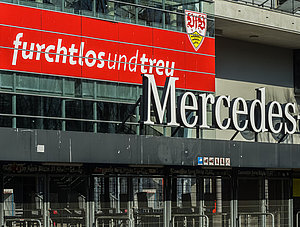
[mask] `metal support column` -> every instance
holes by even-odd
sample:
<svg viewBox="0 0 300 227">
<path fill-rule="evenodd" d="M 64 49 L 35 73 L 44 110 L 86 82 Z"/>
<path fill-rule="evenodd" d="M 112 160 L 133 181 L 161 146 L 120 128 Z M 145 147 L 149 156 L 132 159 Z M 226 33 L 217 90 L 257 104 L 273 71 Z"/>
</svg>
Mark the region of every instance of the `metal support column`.
<svg viewBox="0 0 300 227">
<path fill-rule="evenodd" d="M 264 178 L 259 180 L 259 186 L 260 190 L 259 188 L 260 196 L 259 196 L 261 207 L 261 213 L 266 213 L 266 208 L 265 191 L 265 184 L 266 178 L 265 180 Z M 267 216 L 263 215 L 261 217 L 261 223 L 262 221 L 261 225 L 262 227 L 266 227 L 266 217 Z"/>
<path fill-rule="evenodd" d="M 3 182 L 4 184 L 3 180 L 3 176 L 1 173 L 0 178 L 0 225 L 1 227 L 4 226 L 4 215 L 5 217 L 4 210 L 4 202 L 3 191 L 4 187 Z"/>
<path fill-rule="evenodd" d="M 238 182 L 237 175 L 236 171 L 233 171 L 231 182 L 232 182 L 231 199 L 231 204 L 230 202 L 231 210 L 230 215 L 231 217 L 230 219 L 231 225 L 229 226 L 236 227 L 238 226 Z"/>
<path fill-rule="evenodd" d="M 129 223 L 129 227 L 134 227 L 135 222 L 134 224 L 133 208 L 134 204 L 133 203 L 134 199 L 133 188 L 133 182 L 131 177 L 127 177 L 127 186 L 128 202 L 128 214 L 130 222 Z"/>
<path fill-rule="evenodd" d="M 170 227 L 171 217 L 171 177 L 167 175 L 167 176 L 164 177 L 164 183 L 163 187 L 164 197 L 164 227 Z"/>
<path fill-rule="evenodd" d="M 110 197 L 109 182 L 109 176 L 104 176 L 104 204 L 105 202 L 104 207 L 106 208 L 110 208 Z"/>
<path fill-rule="evenodd" d="M 217 177 L 216 180 L 216 212 L 219 214 L 223 213 L 222 212 L 222 179 L 221 177 Z"/>
<path fill-rule="evenodd" d="M 44 196 L 43 203 L 43 226 L 46 227 L 50 227 L 49 209 L 50 208 L 49 199 L 49 177 L 47 174 L 44 179 L 44 193 L 43 198 Z"/>
<path fill-rule="evenodd" d="M 174 176 L 172 178 L 172 188 L 171 193 L 172 191 L 171 196 L 172 206 L 172 210 L 173 208 L 176 209 L 177 207 L 177 192 L 178 194 L 177 187 L 177 178 L 178 177 Z"/>
<path fill-rule="evenodd" d="M 14 115 L 16 115 L 16 95 L 14 95 L 16 94 L 12 95 L 12 114 Z M 13 73 L 13 92 L 16 92 L 16 73 Z M 17 120 L 16 122 L 16 117 L 14 116 L 12 119 L 12 128 L 16 128 L 17 126 L 16 127 Z"/>
<path fill-rule="evenodd" d="M 97 120 L 97 102 L 95 101 L 93 103 L 93 120 Z M 97 98 L 97 83 L 98 82 L 94 81 L 94 98 L 93 96 L 94 100 L 98 99 Z M 97 122 L 94 122 L 93 125 L 93 129 L 94 133 L 97 133 Z"/>
<path fill-rule="evenodd" d="M 197 199 L 196 204 L 199 209 L 199 215 L 204 215 L 204 208 L 203 210 L 204 204 L 204 197 L 203 188 L 204 184 L 203 182 L 203 178 L 199 176 L 197 176 L 196 181 L 196 197 Z M 199 227 L 203 227 L 204 225 L 203 218 L 200 219 Z"/>
<path fill-rule="evenodd" d="M 163 12 L 162 19 L 162 27 L 165 28 L 166 28 L 166 14 L 167 13 Z M 165 8 L 166 3 L 165 5 L 165 0 L 162 0 L 162 7 L 165 11 L 166 6 Z"/>
<path fill-rule="evenodd" d="M 95 227 L 95 208 L 94 191 L 94 185 L 95 187 L 94 180 L 94 176 L 90 175 L 88 181 L 89 181 L 88 184 L 89 185 L 87 197 L 87 202 L 89 209 L 89 226 L 93 227 L 94 225 Z"/>
<path fill-rule="evenodd" d="M 288 202 L 288 226 L 293 226 L 293 216 L 294 218 L 293 209 L 293 185 L 292 181 L 293 183 L 293 177 L 290 181 L 289 199 Z"/>
<path fill-rule="evenodd" d="M 62 99 L 62 107 L 61 105 L 62 118 L 65 118 L 66 116 L 65 108 L 66 100 L 64 99 Z M 62 96 L 66 95 L 65 94 L 65 79 L 62 79 Z M 62 120 L 62 131 L 66 131 L 66 121 L 64 120 Z"/>
</svg>

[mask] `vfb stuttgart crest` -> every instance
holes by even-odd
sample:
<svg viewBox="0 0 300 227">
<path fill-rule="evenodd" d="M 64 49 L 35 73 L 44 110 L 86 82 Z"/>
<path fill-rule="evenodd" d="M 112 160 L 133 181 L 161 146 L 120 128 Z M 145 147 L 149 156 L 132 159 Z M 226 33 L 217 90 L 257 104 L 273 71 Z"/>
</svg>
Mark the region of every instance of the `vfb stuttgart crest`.
<svg viewBox="0 0 300 227">
<path fill-rule="evenodd" d="M 196 52 L 199 49 L 203 42 L 206 34 L 207 26 L 207 15 L 203 13 L 190 11 L 189 10 L 185 10 L 185 20 L 186 30 L 190 41 Z"/>
</svg>

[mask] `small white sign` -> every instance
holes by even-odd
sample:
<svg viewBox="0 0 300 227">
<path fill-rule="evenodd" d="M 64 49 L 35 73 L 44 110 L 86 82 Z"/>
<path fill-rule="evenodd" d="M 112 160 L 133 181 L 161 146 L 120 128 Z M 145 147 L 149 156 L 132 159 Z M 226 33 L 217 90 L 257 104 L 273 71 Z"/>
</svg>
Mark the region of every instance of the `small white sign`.
<svg viewBox="0 0 300 227">
<path fill-rule="evenodd" d="M 208 157 L 205 157 L 203 158 L 204 162 L 203 160 L 204 164 L 204 165 L 208 165 Z"/>
<path fill-rule="evenodd" d="M 218 166 L 220 165 L 220 158 L 219 157 L 215 157 L 215 165 Z"/>
<path fill-rule="evenodd" d="M 214 158 L 213 157 L 209 157 L 209 165 L 214 165 Z"/>
<path fill-rule="evenodd" d="M 225 166 L 225 158 L 220 158 L 220 166 Z"/>
<path fill-rule="evenodd" d="M 225 160 L 226 166 L 230 166 L 231 165 L 230 162 L 230 158 L 226 158 Z"/>
<path fill-rule="evenodd" d="M 42 153 L 44 153 L 45 149 L 44 145 L 37 145 L 37 152 Z"/>
<path fill-rule="evenodd" d="M 13 194 L 13 189 L 3 189 L 3 194 Z"/>
</svg>

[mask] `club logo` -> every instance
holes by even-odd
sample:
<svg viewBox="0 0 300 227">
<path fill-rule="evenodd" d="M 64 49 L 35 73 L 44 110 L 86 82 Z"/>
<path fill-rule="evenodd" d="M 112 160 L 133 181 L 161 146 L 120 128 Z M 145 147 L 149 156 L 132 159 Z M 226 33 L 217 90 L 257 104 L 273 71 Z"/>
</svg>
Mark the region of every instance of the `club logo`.
<svg viewBox="0 0 300 227">
<path fill-rule="evenodd" d="M 205 38 L 207 27 L 207 15 L 203 13 L 190 11 L 189 10 L 185 10 L 185 20 L 186 30 L 190 41 L 196 52 L 199 49 L 203 42 Z"/>
</svg>

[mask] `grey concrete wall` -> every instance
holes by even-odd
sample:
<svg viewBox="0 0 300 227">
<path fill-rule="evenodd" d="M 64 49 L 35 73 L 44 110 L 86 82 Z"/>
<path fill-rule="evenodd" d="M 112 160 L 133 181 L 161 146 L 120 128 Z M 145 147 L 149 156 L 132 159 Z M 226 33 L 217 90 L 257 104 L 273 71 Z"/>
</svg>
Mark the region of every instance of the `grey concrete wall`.
<svg viewBox="0 0 300 227">
<path fill-rule="evenodd" d="M 198 166 L 198 157 L 218 157 L 231 158 L 231 167 L 254 167 L 277 168 L 300 168 L 300 146 L 296 145 L 286 144 L 252 143 L 235 141 L 209 140 L 146 136 L 118 134 L 112 134 L 81 132 L 68 132 L 49 130 L 35 130 L 4 128 L 0 128 L 0 135 L 2 139 L 0 141 L 0 160 L 5 161 L 68 163 L 74 164 L 79 163 L 117 164 L 148 165 L 190 166 Z M 44 145 L 44 151 L 39 153 L 36 145 Z"/>
<path fill-rule="evenodd" d="M 276 47 L 253 43 L 230 39 L 220 37 L 216 37 L 216 78 L 226 79 L 270 85 L 272 85 L 293 88 L 293 50 L 281 48 Z"/>
<path fill-rule="evenodd" d="M 235 21 L 243 22 L 248 24 L 252 24 L 263 27 L 267 28 L 271 28 L 277 30 L 287 31 L 291 33 L 299 34 L 300 28 L 300 17 L 297 17 L 291 14 L 283 13 L 282 11 L 270 10 L 266 8 L 260 7 L 255 7 L 251 4 L 245 4 L 233 1 L 219 0 L 215 0 L 215 11 L 216 17 L 230 20 Z"/>
</svg>

